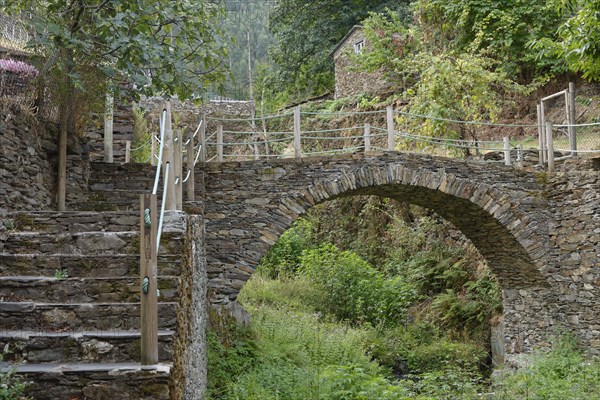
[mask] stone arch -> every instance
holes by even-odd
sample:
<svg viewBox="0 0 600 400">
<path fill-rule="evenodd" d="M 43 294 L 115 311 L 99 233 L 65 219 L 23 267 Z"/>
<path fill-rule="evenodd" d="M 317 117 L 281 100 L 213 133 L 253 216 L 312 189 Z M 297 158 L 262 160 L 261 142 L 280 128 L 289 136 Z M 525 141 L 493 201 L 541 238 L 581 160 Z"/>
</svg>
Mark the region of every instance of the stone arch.
<svg viewBox="0 0 600 400">
<path fill-rule="evenodd" d="M 412 169 L 401 164 L 387 165 L 385 169 L 374 167 L 362 167 L 350 174 L 343 172 L 316 182 L 307 188 L 282 199 L 281 204 L 289 210 L 282 215 L 301 215 L 313 206 L 335 198 L 357 195 L 375 195 L 417 205 L 432 210 L 450 222 L 469 238 L 485 259 L 503 287 L 516 289 L 549 286 L 541 271 L 546 252 L 544 251 L 547 240 L 539 231 L 539 224 L 535 216 L 527 215 L 513 199 L 492 185 L 460 177 L 442 170 L 432 172 Z"/>
<path fill-rule="evenodd" d="M 504 289 L 544 288 L 548 286 L 543 270 L 548 242 L 541 219 L 539 203 L 541 197 L 534 176 L 496 165 L 472 164 L 461 161 L 424 156 L 406 155 L 386 155 L 375 157 L 356 157 L 341 159 L 317 160 L 306 159 L 301 162 L 253 163 L 251 169 L 244 163 L 218 168 L 220 183 L 209 179 L 211 174 L 207 173 L 207 257 L 211 285 L 217 294 L 233 300 L 260 261 L 283 232 L 299 217 L 313 206 L 338 197 L 357 195 L 377 195 L 419 205 L 432 210 L 451 222 L 469 238 L 487 261 Z M 211 204 L 216 208 L 230 207 L 230 216 L 211 210 Z M 231 186 L 244 189 L 224 188 L 223 182 Z"/>
</svg>

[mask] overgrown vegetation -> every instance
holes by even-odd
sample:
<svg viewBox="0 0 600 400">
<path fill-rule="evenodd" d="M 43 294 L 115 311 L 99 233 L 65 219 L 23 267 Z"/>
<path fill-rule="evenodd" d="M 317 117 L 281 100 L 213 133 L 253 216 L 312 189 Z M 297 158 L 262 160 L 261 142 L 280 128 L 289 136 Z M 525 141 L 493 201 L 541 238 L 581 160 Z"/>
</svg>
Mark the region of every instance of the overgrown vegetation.
<svg viewBox="0 0 600 400">
<path fill-rule="evenodd" d="M 257 274 L 245 287 L 240 300 L 253 316 L 252 335 L 243 337 L 241 348 L 246 348 L 248 343 L 256 343 L 252 366 L 232 382 L 224 384 L 219 377 L 221 372 L 210 373 L 211 398 L 354 399 L 434 398 L 449 390 L 462 398 L 474 398 L 489 372 L 489 321 L 501 308 L 498 285 L 469 244 L 435 215 L 418 208 L 375 197 L 358 197 L 338 200 L 317 208 L 305 218 L 299 220 L 282 236 L 262 263 Z M 214 358 L 225 359 L 217 342 Z"/>
</svg>

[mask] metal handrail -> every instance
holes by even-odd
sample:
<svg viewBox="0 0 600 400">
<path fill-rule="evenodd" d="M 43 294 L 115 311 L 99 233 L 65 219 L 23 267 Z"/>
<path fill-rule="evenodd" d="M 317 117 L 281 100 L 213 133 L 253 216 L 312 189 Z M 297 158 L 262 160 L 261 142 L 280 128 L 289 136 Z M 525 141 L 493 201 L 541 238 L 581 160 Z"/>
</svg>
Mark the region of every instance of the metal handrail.
<svg viewBox="0 0 600 400">
<path fill-rule="evenodd" d="M 160 142 L 159 155 L 158 157 L 157 168 L 152 194 L 157 195 L 158 186 L 160 175 L 160 171 L 162 164 L 162 160 L 164 145 L 164 139 L 166 119 L 167 113 L 166 107 L 162 112 L 162 117 L 160 123 L 160 136 L 161 134 Z M 163 191 L 167 192 L 166 191 L 166 185 L 164 185 Z"/>
<path fill-rule="evenodd" d="M 160 238 L 161 238 L 164 219 L 165 208 L 166 202 L 166 197 L 168 185 L 170 163 L 166 161 L 165 166 L 165 174 L 163 192 L 161 208 L 157 233 L 156 247 L 157 253 L 160 246 Z"/>
</svg>

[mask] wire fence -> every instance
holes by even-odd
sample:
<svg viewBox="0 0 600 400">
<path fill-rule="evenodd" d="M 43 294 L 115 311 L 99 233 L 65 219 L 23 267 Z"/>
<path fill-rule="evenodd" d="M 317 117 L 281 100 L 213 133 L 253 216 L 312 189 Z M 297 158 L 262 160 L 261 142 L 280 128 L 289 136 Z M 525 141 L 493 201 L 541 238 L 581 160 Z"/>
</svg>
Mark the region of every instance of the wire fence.
<svg viewBox="0 0 600 400">
<path fill-rule="evenodd" d="M 207 126 L 214 130 L 213 137 L 217 135 L 217 127 L 226 124 L 246 122 L 250 126 L 259 127 L 254 130 L 223 130 L 220 137 L 206 143 L 207 160 L 244 160 L 266 158 L 280 158 L 318 156 L 369 151 L 402 151 L 433 154 L 449 157 L 468 157 L 493 162 L 517 163 L 522 162 L 538 163 L 541 150 L 547 152 L 547 148 L 539 148 L 537 134 L 545 130 L 537 124 L 512 124 L 481 121 L 462 121 L 396 111 L 377 110 L 365 112 L 298 112 L 297 117 L 292 113 L 269 115 L 252 119 L 207 118 Z M 566 134 L 568 125 L 554 125 L 554 147 L 558 157 L 574 154 L 600 153 L 600 123 L 587 124 L 571 124 L 577 133 L 577 147 L 573 150 Z M 433 122 L 442 123 L 447 132 L 455 132 L 457 137 L 440 137 L 418 134 L 418 127 Z M 380 126 L 368 123 L 340 128 L 330 128 L 338 118 L 361 118 L 374 116 L 380 119 Z M 495 133 L 510 132 L 517 128 L 521 133 L 519 140 L 501 136 L 496 140 L 479 140 L 476 129 L 493 129 Z M 260 128 L 266 126 L 276 127 L 275 132 Z M 303 121 L 311 129 L 300 129 Z M 460 134 L 472 137 L 465 140 Z M 386 114 L 392 118 L 381 120 Z M 271 124 L 260 124 L 269 120 Z M 321 125 L 323 129 L 315 129 Z"/>
</svg>

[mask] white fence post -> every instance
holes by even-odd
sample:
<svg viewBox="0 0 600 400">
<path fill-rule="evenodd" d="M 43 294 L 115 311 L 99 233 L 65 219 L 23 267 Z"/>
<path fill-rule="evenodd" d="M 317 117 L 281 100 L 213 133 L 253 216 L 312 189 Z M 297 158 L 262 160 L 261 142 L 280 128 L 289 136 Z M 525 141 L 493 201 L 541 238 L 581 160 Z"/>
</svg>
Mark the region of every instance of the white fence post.
<svg viewBox="0 0 600 400">
<path fill-rule="evenodd" d="M 554 172 L 555 167 L 554 164 L 554 159 L 553 136 L 553 127 L 552 122 L 548 121 L 546 123 L 546 132 L 547 150 L 547 154 L 548 172 Z"/>
<path fill-rule="evenodd" d="M 395 149 L 395 135 L 394 116 L 393 107 L 388 105 L 387 110 L 387 118 L 388 140 L 388 150 L 390 151 L 394 151 Z"/>
<path fill-rule="evenodd" d="M 577 152 L 576 127 L 575 129 L 576 120 L 575 99 L 575 86 L 573 82 L 569 82 L 568 88 L 567 103 L 567 116 L 568 132 L 570 149 L 573 156 L 576 156 Z"/>
<path fill-rule="evenodd" d="M 365 123 L 364 130 L 364 142 L 365 150 L 364 148 L 365 153 L 371 151 L 371 127 L 370 123 Z"/>
<path fill-rule="evenodd" d="M 112 163 L 114 159 L 113 144 L 113 126 L 114 104 L 114 98 L 111 94 L 107 94 L 105 102 L 104 127 L 104 162 Z"/>
<path fill-rule="evenodd" d="M 505 165 L 510 166 L 511 164 L 510 145 L 510 141 L 509 137 L 503 137 L 504 153 L 504 155 Z"/>
<path fill-rule="evenodd" d="M 301 110 L 299 105 L 294 108 L 294 154 L 295 158 L 301 158 Z"/>
<path fill-rule="evenodd" d="M 217 127 L 217 161 L 219 162 L 223 162 L 223 157 L 224 159 L 223 152 L 223 126 L 220 122 Z"/>
</svg>

